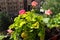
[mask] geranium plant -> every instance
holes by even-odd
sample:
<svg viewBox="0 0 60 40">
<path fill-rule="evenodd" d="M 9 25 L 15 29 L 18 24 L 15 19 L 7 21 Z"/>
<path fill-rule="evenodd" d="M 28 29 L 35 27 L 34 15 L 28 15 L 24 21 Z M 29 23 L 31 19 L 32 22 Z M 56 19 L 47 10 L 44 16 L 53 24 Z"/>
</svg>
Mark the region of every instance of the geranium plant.
<svg viewBox="0 0 60 40">
<path fill-rule="evenodd" d="M 40 40 L 44 40 L 45 32 L 45 27 L 44 29 L 45 23 L 43 21 L 43 16 L 39 15 L 32 11 L 30 12 L 31 11 L 27 12 L 23 11 L 24 12 L 19 11 L 22 13 L 18 13 L 21 15 L 17 15 L 19 16 L 14 19 L 14 23 L 9 26 L 9 29 L 14 29 L 13 33 L 12 31 L 11 34 L 11 39 L 15 40 L 19 40 L 20 37 L 24 38 L 22 39 L 25 40 L 35 40 L 37 35 L 39 38 L 40 36 Z"/>
</svg>

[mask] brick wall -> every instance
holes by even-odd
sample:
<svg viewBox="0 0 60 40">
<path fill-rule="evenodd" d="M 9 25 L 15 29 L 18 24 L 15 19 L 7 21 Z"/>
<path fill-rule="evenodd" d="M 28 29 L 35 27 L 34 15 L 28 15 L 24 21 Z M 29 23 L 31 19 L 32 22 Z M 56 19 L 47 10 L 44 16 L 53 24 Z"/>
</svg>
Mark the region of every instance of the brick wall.
<svg viewBox="0 0 60 40">
<path fill-rule="evenodd" d="M 15 0 L 0 0 L 0 12 L 4 12 L 8 13 L 12 15 L 14 14 L 15 16 L 17 14 L 19 10 L 24 8 L 23 3 L 23 1 Z"/>
<path fill-rule="evenodd" d="M 25 0 L 0 0 L 0 12 L 5 12 L 11 14 L 17 14 L 19 10 L 24 8 L 24 4 L 23 1 Z M 31 5 L 32 0 L 27 0 L 27 8 L 30 4 Z M 38 8 L 39 10 L 40 6 L 40 0 L 34 0 L 38 2 L 38 6 L 35 8 Z"/>
</svg>

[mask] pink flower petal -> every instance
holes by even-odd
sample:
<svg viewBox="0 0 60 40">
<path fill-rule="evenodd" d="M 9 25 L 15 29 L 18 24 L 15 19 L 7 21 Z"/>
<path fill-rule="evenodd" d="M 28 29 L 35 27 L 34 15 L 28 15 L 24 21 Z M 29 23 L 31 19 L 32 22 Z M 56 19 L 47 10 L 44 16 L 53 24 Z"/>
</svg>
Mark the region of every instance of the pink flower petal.
<svg viewBox="0 0 60 40">
<path fill-rule="evenodd" d="M 25 14 L 25 10 L 23 10 L 25 9 L 21 10 L 20 9 L 19 14 Z"/>
<path fill-rule="evenodd" d="M 34 1 L 30 4 L 34 7 L 37 6 L 38 3 L 35 1 Z"/>
<path fill-rule="evenodd" d="M 13 31 L 10 29 L 7 30 L 8 33 L 12 33 Z"/>
<path fill-rule="evenodd" d="M 52 11 L 49 9 L 45 11 L 45 14 L 48 15 L 52 14 Z"/>
</svg>

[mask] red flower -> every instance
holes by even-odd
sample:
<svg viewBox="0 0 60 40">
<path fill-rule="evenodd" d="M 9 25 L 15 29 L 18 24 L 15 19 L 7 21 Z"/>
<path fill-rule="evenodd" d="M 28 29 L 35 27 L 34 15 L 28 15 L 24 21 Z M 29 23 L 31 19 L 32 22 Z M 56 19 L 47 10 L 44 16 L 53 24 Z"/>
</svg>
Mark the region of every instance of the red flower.
<svg viewBox="0 0 60 40">
<path fill-rule="evenodd" d="M 11 34 L 13 31 L 10 29 L 8 29 L 7 32 Z"/>
<path fill-rule="evenodd" d="M 19 14 L 25 14 L 26 13 L 24 9 L 22 10 L 21 11 L 20 9 Z"/>
<path fill-rule="evenodd" d="M 49 9 L 45 11 L 45 14 L 48 15 L 52 14 L 52 11 Z"/>
<path fill-rule="evenodd" d="M 30 4 L 34 7 L 37 6 L 38 3 L 35 1 L 34 1 Z"/>
</svg>

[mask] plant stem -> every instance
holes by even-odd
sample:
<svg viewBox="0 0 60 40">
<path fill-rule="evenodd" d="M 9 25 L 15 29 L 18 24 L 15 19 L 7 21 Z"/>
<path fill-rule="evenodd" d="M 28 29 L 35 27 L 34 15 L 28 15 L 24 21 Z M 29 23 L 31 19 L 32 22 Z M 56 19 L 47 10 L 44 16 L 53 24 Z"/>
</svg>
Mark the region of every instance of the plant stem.
<svg viewBox="0 0 60 40">
<path fill-rule="evenodd" d="M 45 28 L 42 29 L 44 29 L 43 32 L 42 36 L 40 36 L 40 40 L 44 40 L 45 38 Z"/>
<path fill-rule="evenodd" d="M 44 40 L 44 36 L 39 38 L 41 39 L 39 40 Z"/>
</svg>

